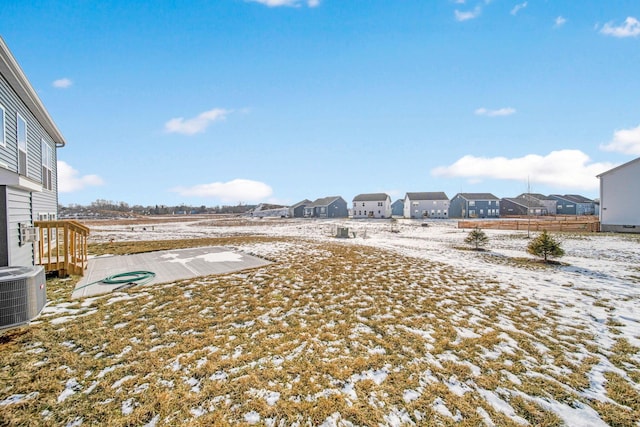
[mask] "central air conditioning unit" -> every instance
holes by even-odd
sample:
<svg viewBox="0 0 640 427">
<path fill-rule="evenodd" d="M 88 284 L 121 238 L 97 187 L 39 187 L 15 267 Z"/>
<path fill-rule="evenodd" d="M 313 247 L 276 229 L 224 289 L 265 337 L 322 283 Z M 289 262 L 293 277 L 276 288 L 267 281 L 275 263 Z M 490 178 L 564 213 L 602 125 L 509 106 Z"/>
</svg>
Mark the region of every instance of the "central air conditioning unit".
<svg viewBox="0 0 640 427">
<path fill-rule="evenodd" d="M 22 266 L 20 267 L 0 267 L 0 329 L 15 327 L 27 323 L 37 317 L 45 306 L 47 301 L 46 294 L 46 278 L 43 266 L 32 266 L 28 267 Z"/>
</svg>

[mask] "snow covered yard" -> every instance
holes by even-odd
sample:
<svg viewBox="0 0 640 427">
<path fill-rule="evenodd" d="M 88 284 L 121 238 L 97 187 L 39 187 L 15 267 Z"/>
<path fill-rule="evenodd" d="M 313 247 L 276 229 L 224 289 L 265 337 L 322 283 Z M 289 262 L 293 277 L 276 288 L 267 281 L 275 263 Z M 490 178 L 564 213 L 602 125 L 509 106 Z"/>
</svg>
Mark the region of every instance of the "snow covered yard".
<svg viewBox="0 0 640 427">
<path fill-rule="evenodd" d="M 137 288 L 92 299 L 71 302 L 69 284 L 49 284 L 50 303 L 36 324 L 0 335 L 0 418 L 4 424 L 104 425 L 313 425 L 336 426 L 365 425 L 606 425 L 639 426 L 640 406 L 640 239 L 636 236 L 594 234 L 559 235 L 566 253 L 560 266 L 526 262 L 526 234 L 488 230 L 489 252 L 463 250 L 466 233 L 450 221 L 430 222 L 428 228 L 414 221 L 293 220 L 199 220 L 139 225 L 110 224 L 91 226 L 93 242 L 158 241 L 186 239 L 231 239 L 237 249 L 276 261 L 271 266 L 247 272 Z M 350 239 L 331 238 L 336 226 L 347 226 L 357 237 Z"/>
</svg>

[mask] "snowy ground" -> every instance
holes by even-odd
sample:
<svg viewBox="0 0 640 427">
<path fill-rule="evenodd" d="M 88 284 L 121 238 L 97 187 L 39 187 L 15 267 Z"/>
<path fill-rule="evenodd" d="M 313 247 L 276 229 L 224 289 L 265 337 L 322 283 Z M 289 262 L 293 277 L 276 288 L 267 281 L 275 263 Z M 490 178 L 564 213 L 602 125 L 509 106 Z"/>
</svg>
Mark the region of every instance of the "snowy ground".
<svg viewBox="0 0 640 427">
<path fill-rule="evenodd" d="M 597 234 L 558 234 L 566 253 L 561 265 L 546 266 L 528 262 L 526 232 L 486 230 L 490 240 L 486 253 L 464 250 L 467 230 L 458 230 L 454 221 L 421 222 L 406 220 L 200 220 L 140 225 L 91 225 L 93 242 L 190 239 L 233 236 L 262 237 L 239 245 L 238 249 L 276 261 L 274 265 L 250 272 L 142 288 L 78 302 L 56 301 L 30 329 L 0 342 L 0 414 L 18 424 L 27 419 L 57 425 L 82 425 L 107 420 L 113 425 L 237 424 L 274 425 L 550 425 L 640 425 L 640 239 L 636 236 Z M 355 238 L 334 239 L 337 226 L 348 227 Z"/>
</svg>

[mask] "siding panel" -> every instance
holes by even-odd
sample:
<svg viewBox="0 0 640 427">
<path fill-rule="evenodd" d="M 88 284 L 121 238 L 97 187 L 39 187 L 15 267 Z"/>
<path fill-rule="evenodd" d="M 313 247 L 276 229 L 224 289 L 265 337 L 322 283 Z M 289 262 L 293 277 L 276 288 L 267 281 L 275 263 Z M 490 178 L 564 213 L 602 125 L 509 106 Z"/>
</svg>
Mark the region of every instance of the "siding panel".
<svg viewBox="0 0 640 427">
<path fill-rule="evenodd" d="M 22 246 L 19 245 L 19 223 L 32 225 L 31 214 L 32 209 L 31 204 L 31 194 L 28 192 L 8 187 L 6 193 L 7 199 L 8 221 L 9 248 L 9 265 L 14 266 L 30 266 L 34 264 L 33 251 L 33 244 L 29 243 Z"/>
</svg>

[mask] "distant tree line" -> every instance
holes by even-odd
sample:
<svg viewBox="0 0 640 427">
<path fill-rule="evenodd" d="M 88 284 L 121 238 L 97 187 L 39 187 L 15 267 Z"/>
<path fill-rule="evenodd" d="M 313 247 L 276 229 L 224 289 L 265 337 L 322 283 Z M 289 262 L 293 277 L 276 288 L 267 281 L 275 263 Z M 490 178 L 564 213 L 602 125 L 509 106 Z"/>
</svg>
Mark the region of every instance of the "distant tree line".
<svg viewBox="0 0 640 427">
<path fill-rule="evenodd" d="M 58 205 L 58 213 L 61 218 L 68 217 L 107 216 L 127 216 L 150 215 L 222 214 L 242 214 L 254 209 L 257 205 L 249 205 L 242 203 L 235 205 L 223 205 L 208 207 L 203 205 L 197 206 L 193 206 L 185 204 L 175 205 L 164 205 L 158 204 L 149 206 L 135 205 L 130 205 L 123 201 L 117 202 L 103 199 L 99 199 L 87 205 L 69 204 L 68 206 Z"/>
</svg>

